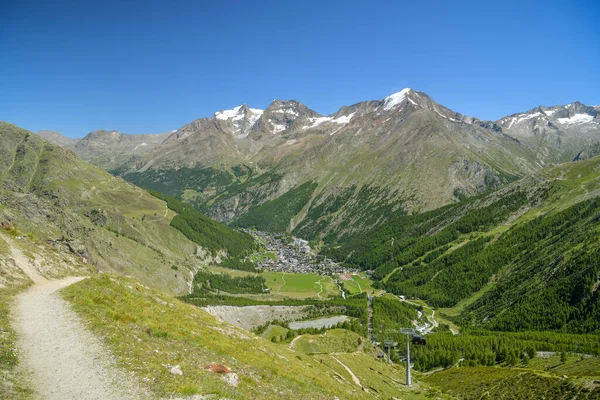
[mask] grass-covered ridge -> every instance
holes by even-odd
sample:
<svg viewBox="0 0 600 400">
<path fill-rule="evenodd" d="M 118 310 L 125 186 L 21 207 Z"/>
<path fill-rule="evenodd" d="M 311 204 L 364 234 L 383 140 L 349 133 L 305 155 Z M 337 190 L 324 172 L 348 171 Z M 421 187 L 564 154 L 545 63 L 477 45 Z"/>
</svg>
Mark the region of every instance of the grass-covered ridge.
<svg viewBox="0 0 600 400">
<path fill-rule="evenodd" d="M 57 250 L 75 254 L 80 260 L 85 257 L 96 270 L 111 271 L 136 276 L 146 284 L 163 288 L 173 294 L 187 291 L 190 267 L 201 260 L 196 251 L 197 246 L 169 224 L 175 213 L 167 208 L 165 202 L 150 195 L 145 191 L 109 174 L 105 171 L 81 160 L 72 152 L 51 144 L 37 135 L 7 123 L 0 122 L 0 198 L 0 220 L 8 220 L 24 232 L 28 232 L 39 241 L 56 246 Z M 182 266 L 179 271 L 170 270 L 173 264 Z"/>
<path fill-rule="evenodd" d="M 357 350 L 358 346 L 363 342 L 359 335 L 351 331 L 343 329 L 332 329 L 321 335 L 303 335 L 294 342 L 294 348 L 305 354 L 314 354 L 345 353 L 351 353 Z"/>
</svg>

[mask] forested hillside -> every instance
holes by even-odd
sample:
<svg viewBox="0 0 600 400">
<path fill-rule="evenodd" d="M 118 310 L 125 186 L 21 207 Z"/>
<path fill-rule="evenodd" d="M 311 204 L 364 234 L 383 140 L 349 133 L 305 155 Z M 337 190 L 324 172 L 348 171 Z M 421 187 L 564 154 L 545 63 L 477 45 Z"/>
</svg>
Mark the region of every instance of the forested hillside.
<svg viewBox="0 0 600 400">
<path fill-rule="evenodd" d="M 457 322 L 465 326 L 476 326 L 499 331 L 550 331 L 576 333 L 600 333 L 600 198 L 596 197 L 599 159 L 595 159 L 558 166 L 498 191 L 425 213 L 407 216 L 399 215 L 367 235 L 359 235 L 338 246 L 332 246 L 324 251 L 349 266 L 373 270 L 375 285 L 395 294 L 426 300 L 429 305 L 436 307 L 453 307 L 461 305 L 454 314 Z"/>
<path fill-rule="evenodd" d="M 237 257 L 250 252 L 253 248 L 254 244 L 254 240 L 251 235 L 241 232 L 236 231 L 223 224 L 213 220 L 204 215 L 191 206 L 171 196 L 150 190 L 150 194 L 167 202 L 167 207 L 178 214 L 171 221 L 170 225 L 183 233 L 187 238 L 213 253 L 213 255 L 219 251 L 226 252 L 229 256 Z"/>
</svg>

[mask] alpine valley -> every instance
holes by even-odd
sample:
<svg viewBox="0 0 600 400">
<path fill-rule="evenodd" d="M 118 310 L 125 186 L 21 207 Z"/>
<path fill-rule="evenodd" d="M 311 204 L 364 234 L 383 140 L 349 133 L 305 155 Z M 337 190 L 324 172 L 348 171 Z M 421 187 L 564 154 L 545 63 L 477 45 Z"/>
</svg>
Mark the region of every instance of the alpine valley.
<svg viewBox="0 0 600 400">
<path fill-rule="evenodd" d="M 200 399 L 535 399 L 600 399 L 600 107 L 574 103 L 558 106 L 542 106 L 490 122 L 466 116 L 442 106 L 422 92 L 407 88 L 384 99 L 360 102 L 325 117 L 298 102 L 275 100 L 264 110 L 243 105 L 199 119 L 171 132 L 141 135 L 99 130 L 75 140 L 50 130 L 33 133 L 4 121 L 0 128 L 0 398 L 33 400 L 46 390 L 60 392 L 72 377 L 89 370 L 84 392 L 103 398 Z M 60 370 L 73 359 L 79 360 L 62 379 L 42 372 Z M 412 386 L 407 374 L 407 363 L 412 369 Z"/>
<path fill-rule="evenodd" d="M 332 115 L 322 116 L 299 102 L 274 100 L 266 110 L 254 109 L 243 105 L 230 110 L 216 112 L 212 118 L 201 118 L 172 132 L 154 135 L 128 135 L 113 131 L 96 131 L 75 142 L 53 132 L 39 132 L 43 137 L 73 151 L 81 157 L 134 184 L 180 198 L 216 220 L 242 227 L 254 227 L 263 231 L 286 232 L 308 239 L 339 240 L 352 233 L 366 231 L 383 223 L 392 212 L 411 214 L 429 210 L 498 188 L 536 171 L 549 164 L 570 161 L 600 139 L 600 107 L 590 107 L 576 102 L 565 106 L 540 107 L 492 122 L 462 115 L 437 103 L 424 93 L 410 89 L 405 89 L 382 100 L 362 102 L 341 108 Z"/>
</svg>

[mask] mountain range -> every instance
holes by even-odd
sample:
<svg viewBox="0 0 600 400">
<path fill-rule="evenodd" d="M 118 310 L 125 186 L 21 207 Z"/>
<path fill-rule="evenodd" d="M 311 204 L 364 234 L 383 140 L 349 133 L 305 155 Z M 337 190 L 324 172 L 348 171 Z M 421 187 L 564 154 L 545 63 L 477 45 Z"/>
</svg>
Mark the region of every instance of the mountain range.
<svg viewBox="0 0 600 400">
<path fill-rule="evenodd" d="M 358 231 L 365 231 L 383 223 L 391 211 L 399 210 L 408 214 L 429 210 L 500 187 L 538 170 L 548 164 L 572 160 L 600 140 L 600 107 L 573 103 L 564 106 L 540 107 L 493 121 L 482 120 L 457 113 L 435 102 L 425 93 L 410 89 L 405 89 L 381 100 L 364 102 L 342 107 L 334 114 L 323 116 L 296 101 L 275 100 L 264 110 L 242 106 L 217 112 L 210 118 L 201 118 L 171 132 L 153 135 L 129 135 L 113 131 L 95 131 L 78 140 L 71 140 L 53 132 L 43 131 L 38 134 L 59 145 L 72 150 L 81 157 L 135 184 L 184 199 L 208 215 L 222 222 L 267 230 L 282 229 L 310 239 L 338 239 Z"/>
<path fill-rule="evenodd" d="M 406 90 L 378 101 L 360 103 L 325 118 L 296 102 L 275 102 L 265 111 L 240 106 L 194 122 L 178 130 L 157 135 L 130 135 L 100 130 L 74 141 L 47 130 L 38 134 L 61 144 L 65 149 L 14 125 L 0 122 L 0 321 L 2 325 L 0 368 L 0 397 L 23 398 L 18 391 L 28 390 L 17 371 L 17 337 L 9 318 L 13 295 L 35 281 L 75 274 L 93 276 L 61 293 L 126 370 L 159 395 L 216 393 L 233 398 L 332 398 L 354 398 L 382 396 L 416 398 L 481 398 L 486 387 L 484 374 L 494 373 L 495 397 L 519 398 L 568 396 L 597 399 L 600 316 L 599 212 L 600 168 L 597 107 L 578 105 L 543 107 L 492 122 L 465 117 L 435 103 L 423 93 Z M 359 276 L 339 273 L 339 285 L 323 296 L 326 276 L 317 279 L 312 299 L 278 298 L 283 287 L 306 290 L 291 271 L 254 273 L 254 261 L 275 256 L 265 250 L 262 233 L 256 238 L 204 216 L 199 209 L 235 227 L 251 227 L 325 241 L 316 245 L 319 253 Z M 267 321 L 262 337 L 239 331 L 194 306 L 266 306 L 274 305 L 315 306 L 325 314 L 351 314 L 353 323 L 322 333 L 311 331 L 295 340 L 281 322 Z M 401 367 L 379 362 L 377 346 L 386 325 L 396 343 L 404 340 L 398 328 L 425 323 L 426 346 L 413 346 L 416 389 L 404 388 Z M 216 361 L 236 370 L 230 382 L 206 369 Z M 560 352 L 561 364 L 550 368 L 540 352 Z M 450 374 L 463 373 L 460 387 L 448 393 Z M 187 304 L 149 287 L 179 295 Z M 265 292 L 266 280 L 278 293 Z M 390 361 L 400 362 L 394 349 Z"/>
</svg>

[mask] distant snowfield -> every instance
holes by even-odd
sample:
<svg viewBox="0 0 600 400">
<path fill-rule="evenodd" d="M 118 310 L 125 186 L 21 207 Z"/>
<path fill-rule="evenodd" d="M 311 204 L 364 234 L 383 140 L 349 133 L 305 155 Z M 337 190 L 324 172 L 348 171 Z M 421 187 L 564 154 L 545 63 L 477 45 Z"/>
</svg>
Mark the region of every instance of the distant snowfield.
<svg viewBox="0 0 600 400">
<path fill-rule="evenodd" d="M 343 125 L 348 124 L 356 113 L 355 112 L 346 116 L 341 116 L 336 118 L 330 117 L 320 117 L 311 119 L 312 123 L 311 125 L 305 126 L 302 129 L 314 128 L 324 123 L 329 122 L 338 124 Z"/>
<path fill-rule="evenodd" d="M 568 125 L 573 124 L 581 124 L 585 123 L 590 122 L 594 119 L 594 117 L 588 114 L 576 114 L 569 118 L 558 118 L 557 121 L 562 124 Z"/>
</svg>

